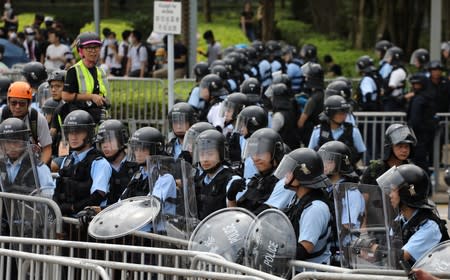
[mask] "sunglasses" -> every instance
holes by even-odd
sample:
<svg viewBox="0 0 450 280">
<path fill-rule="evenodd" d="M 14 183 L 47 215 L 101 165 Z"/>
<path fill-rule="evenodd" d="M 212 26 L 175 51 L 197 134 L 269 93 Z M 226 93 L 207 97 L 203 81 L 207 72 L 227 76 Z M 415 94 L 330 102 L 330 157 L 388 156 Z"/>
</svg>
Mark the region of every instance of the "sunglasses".
<svg viewBox="0 0 450 280">
<path fill-rule="evenodd" d="M 9 104 L 14 107 L 17 107 L 15 106 L 19 105 L 19 107 L 24 107 L 28 105 L 28 101 L 19 101 L 13 100 L 15 101 L 10 101 Z"/>
</svg>

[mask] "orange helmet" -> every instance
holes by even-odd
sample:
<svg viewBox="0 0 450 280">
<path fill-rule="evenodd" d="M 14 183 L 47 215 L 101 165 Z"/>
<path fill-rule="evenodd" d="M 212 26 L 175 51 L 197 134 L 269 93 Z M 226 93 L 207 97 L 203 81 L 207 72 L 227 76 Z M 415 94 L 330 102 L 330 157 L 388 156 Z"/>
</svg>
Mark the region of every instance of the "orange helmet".
<svg viewBox="0 0 450 280">
<path fill-rule="evenodd" d="M 32 98 L 32 91 L 31 86 L 26 82 L 22 81 L 18 81 L 13 83 L 9 86 L 7 97 L 10 98 L 10 97 L 21 98 L 31 100 Z"/>
</svg>

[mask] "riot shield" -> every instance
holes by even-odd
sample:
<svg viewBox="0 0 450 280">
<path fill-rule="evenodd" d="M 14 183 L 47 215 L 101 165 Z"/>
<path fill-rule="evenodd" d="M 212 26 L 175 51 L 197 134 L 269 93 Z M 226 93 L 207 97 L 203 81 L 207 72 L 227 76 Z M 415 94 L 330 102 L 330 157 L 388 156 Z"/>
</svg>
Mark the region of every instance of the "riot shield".
<svg viewBox="0 0 450 280">
<path fill-rule="evenodd" d="M 334 198 L 338 243 L 339 250 L 337 254 L 342 266 L 356 269 L 363 268 L 374 268 L 378 267 L 387 269 L 391 268 L 395 268 L 395 250 L 390 250 L 394 244 L 398 245 L 390 235 L 390 230 L 393 223 L 392 208 L 386 201 L 385 194 L 379 186 L 350 183 L 340 183 L 333 186 L 333 194 Z M 379 244 L 377 253 L 372 250 L 374 244 Z"/>
<path fill-rule="evenodd" d="M 189 241 L 188 249 L 190 250 L 214 253 L 222 256 L 227 260 L 238 263 L 242 263 L 244 255 L 244 243 L 245 237 L 250 225 L 255 218 L 255 216 L 248 210 L 241 208 L 224 208 L 212 213 L 200 222 L 200 223 L 195 229 Z"/>
<path fill-rule="evenodd" d="M 284 213 L 276 209 L 267 209 L 258 215 L 251 225 L 245 239 L 245 255 L 246 265 L 265 272 L 282 277 L 286 277 L 290 271 L 288 264 L 289 260 L 295 259 L 297 244 L 295 232 L 290 221 Z"/>
<path fill-rule="evenodd" d="M 109 206 L 96 215 L 89 224 L 88 231 L 89 235 L 97 239 L 103 240 L 121 237 L 141 228 L 150 222 L 159 214 L 161 206 L 158 199 L 152 196 L 139 196 L 126 199 Z"/>
<path fill-rule="evenodd" d="M 426 253 L 418 260 L 416 262 L 412 268 L 422 269 L 428 272 L 450 273 L 450 241 L 446 241 L 439 244 L 430 250 Z"/>
<path fill-rule="evenodd" d="M 198 222 L 194 180 L 195 170 L 189 163 L 181 159 L 174 159 L 173 157 L 161 156 L 149 156 L 147 159 L 147 169 L 149 181 L 149 193 L 160 200 L 161 206 L 161 214 L 153 220 L 153 231 L 177 238 L 188 240 Z"/>
</svg>

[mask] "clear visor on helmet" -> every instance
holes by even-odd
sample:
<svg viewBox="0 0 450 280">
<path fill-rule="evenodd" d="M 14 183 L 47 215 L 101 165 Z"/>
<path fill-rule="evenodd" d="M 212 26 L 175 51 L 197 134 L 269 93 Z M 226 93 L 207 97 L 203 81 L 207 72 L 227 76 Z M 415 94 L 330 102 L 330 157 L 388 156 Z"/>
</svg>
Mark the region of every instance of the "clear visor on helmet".
<svg viewBox="0 0 450 280">
<path fill-rule="evenodd" d="M 189 129 L 186 133 L 183 140 L 182 151 L 187 151 L 192 153 L 194 149 L 196 139 L 199 134 L 198 132 L 193 129 Z"/>
<path fill-rule="evenodd" d="M 376 180 L 378 184 L 383 190 L 388 195 L 391 191 L 399 188 L 406 182 L 404 178 L 400 173 L 398 170 L 397 166 L 393 166 L 379 177 Z"/>
<path fill-rule="evenodd" d="M 405 125 L 406 126 L 401 126 L 392 131 L 389 135 L 391 139 L 393 145 L 395 145 L 401 143 L 409 143 L 413 145 L 417 145 L 417 139 L 414 133 L 409 127 Z"/>
<path fill-rule="evenodd" d="M 38 88 L 38 89 L 37 93 L 35 97 L 37 102 L 38 102 L 39 107 L 42 108 L 46 100 L 51 97 L 51 95 L 50 86 L 48 82 L 43 82 Z"/>
<path fill-rule="evenodd" d="M 19 140 L 20 139 L 7 138 L 5 139 L 2 135 L 2 139 L 0 139 L 0 153 L 2 158 L 8 158 L 14 161 L 20 158 L 24 153 L 27 148 L 30 144 L 29 141 Z"/>
<path fill-rule="evenodd" d="M 338 173 L 341 169 L 342 155 L 338 153 L 329 152 L 324 150 L 319 149 L 318 153 L 321 157 L 324 165 L 324 173 L 325 175 L 329 175 Z"/>
<path fill-rule="evenodd" d="M 249 120 L 249 118 L 240 114 L 239 114 L 237 118 L 236 123 L 234 128 L 234 132 L 239 134 L 244 135 L 243 129 L 247 129 L 247 123 Z"/>
<path fill-rule="evenodd" d="M 75 133 L 86 132 L 88 135 L 90 131 L 92 128 L 93 130 L 93 125 L 63 125 L 62 128 L 64 132 L 65 137 L 68 138 L 68 135 L 71 133 Z"/>
<path fill-rule="evenodd" d="M 384 54 L 383 60 L 389 63 L 390 61 L 391 63 L 391 60 L 393 56 L 393 55 L 392 51 L 388 51 L 390 50 L 386 51 L 385 56 Z"/>
<path fill-rule="evenodd" d="M 288 178 L 289 180 L 293 178 L 293 173 L 296 167 L 299 165 L 297 161 L 288 155 L 285 155 L 277 168 L 274 173 L 274 176 L 278 178 L 279 179 Z"/>
<path fill-rule="evenodd" d="M 208 139 L 201 139 L 197 141 L 196 142 L 194 150 L 193 163 L 197 163 L 205 161 L 211 162 L 216 164 L 220 162 L 220 153 L 219 148 L 216 142 Z"/>
<path fill-rule="evenodd" d="M 173 112 L 171 116 L 171 124 L 170 124 L 172 129 L 175 133 L 180 132 L 186 132 L 189 128 L 189 121 L 188 117 L 186 113 L 178 112 Z"/>
<path fill-rule="evenodd" d="M 128 145 L 128 150 L 127 157 L 129 161 L 138 163 L 139 164 L 143 164 L 146 162 L 146 158 L 149 156 L 154 155 L 158 155 L 160 150 L 163 149 L 163 144 L 159 142 L 146 142 L 138 141 L 131 139 Z"/>
<path fill-rule="evenodd" d="M 236 114 L 238 113 L 239 108 L 239 104 L 228 100 L 224 100 L 221 104 L 220 111 L 220 116 L 226 119 L 224 120 L 226 121 L 230 121 L 234 119 Z"/>
<path fill-rule="evenodd" d="M 104 155 L 108 157 L 112 156 L 118 152 L 122 147 L 120 140 L 117 135 L 114 131 L 102 131 L 104 132 L 99 132 L 96 137 L 96 141 L 97 149 L 98 150 L 104 153 Z"/>
<path fill-rule="evenodd" d="M 247 138 L 246 144 L 244 149 L 243 158 L 251 157 L 253 158 L 257 157 L 262 158 L 268 153 L 272 156 L 274 153 L 274 145 L 276 144 L 271 141 L 262 139 L 249 138 L 248 140 Z"/>
<path fill-rule="evenodd" d="M 411 55 L 410 59 L 410 63 L 411 65 L 415 65 L 416 64 L 417 56 L 418 58 L 418 53 L 419 49 L 417 50 L 415 50 Z"/>
<path fill-rule="evenodd" d="M 273 91 L 273 90 L 272 86 L 269 86 L 264 93 L 265 96 L 270 99 L 274 96 Z"/>
</svg>

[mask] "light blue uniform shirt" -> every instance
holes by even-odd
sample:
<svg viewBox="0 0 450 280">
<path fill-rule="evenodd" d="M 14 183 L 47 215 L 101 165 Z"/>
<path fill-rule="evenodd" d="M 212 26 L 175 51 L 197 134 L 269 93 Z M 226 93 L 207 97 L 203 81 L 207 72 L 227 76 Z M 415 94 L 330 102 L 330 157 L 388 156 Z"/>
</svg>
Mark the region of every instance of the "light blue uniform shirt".
<svg viewBox="0 0 450 280">
<path fill-rule="evenodd" d="M 366 147 L 363 140 L 359 130 L 357 127 L 353 127 L 353 142 L 355 147 L 358 152 L 358 153 L 362 153 L 366 151 Z M 313 149 L 318 145 L 320 134 L 320 126 L 316 126 L 313 131 L 310 140 L 308 147 L 309 148 Z M 340 127 L 334 130 L 331 130 L 332 136 L 333 139 L 337 140 L 344 132 L 344 127 L 342 124 Z"/>
<path fill-rule="evenodd" d="M 379 71 L 379 73 L 383 79 L 386 79 L 392 71 L 393 67 L 388 63 L 384 62 L 386 61 L 381 60 L 380 63 L 381 67 Z"/>
<path fill-rule="evenodd" d="M 271 69 L 272 73 L 279 71 L 281 71 L 282 66 L 281 63 L 277 60 L 273 60 L 271 63 Z"/>
<path fill-rule="evenodd" d="M 259 78 L 262 87 L 265 88 L 271 85 L 272 84 L 271 69 L 271 65 L 268 61 L 264 59 L 258 64 L 260 77 Z"/>
<path fill-rule="evenodd" d="M 53 194 L 55 187 L 55 183 L 52 177 L 51 172 L 48 166 L 44 164 L 41 164 L 36 166 L 37 173 L 39 181 L 39 185 L 41 190 L 47 190 L 51 192 L 51 194 Z M 20 169 L 21 164 L 22 160 L 13 163 L 8 159 L 6 166 L 7 171 L 9 180 L 11 184 L 15 179 Z M 31 173 L 30 176 L 32 175 Z"/>
<path fill-rule="evenodd" d="M 314 245 L 313 253 L 318 251 L 327 245 L 327 250 L 321 255 L 317 257 L 305 260 L 307 261 L 322 264 L 329 264 L 331 255 L 330 246 L 328 240 L 331 230 L 329 223 L 331 215 L 328 206 L 323 202 L 319 200 L 312 201 L 312 205 L 305 209 L 304 210 L 300 218 L 299 225 L 299 235 L 298 242 L 304 241 L 308 241 Z M 318 238 L 324 235 L 321 240 Z"/>
<path fill-rule="evenodd" d="M 348 189 L 345 194 L 345 195 L 342 199 L 342 206 L 341 225 L 347 225 L 351 229 L 360 229 L 361 225 L 361 219 L 364 215 L 365 211 L 365 201 L 363 196 L 360 191 L 356 188 L 352 189 Z M 351 244 L 349 243 L 357 237 L 355 236 L 345 235 L 342 242 L 345 245 Z"/>
<path fill-rule="evenodd" d="M 180 155 L 182 151 L 182 145 L 179 140 L 179 138 L 176 138 L 175 143 L 174 141 L 173 151 L 174 155 L 174 159 L 177 159 Z"/>
<path fill-rule="evenodd" d="M 403 245 L 402 249 L 407 252 L 416 260 L 423 256 L 428 250 L 432 248 L 440 242 L 442 235 L 437 224 L 431 220 L 427 220 L 424 224 L 420 225 L 418 230 L 411 236 L 407 243 Z M 396 219 L 404 219 L 403 217 L 399 217 Z M 417 209 L 413 216 L 417 214 Z M 407 222 L 403 225 L 406 226 Z"/>
<path fill-rule="evenodd" d="M 251 157 L 248 157 L 244 159 L 244 167 L 243 176 L 245 179 L 249 179 L 253 177 L 255 175 L 259 173 Z M 240 136 L 240 145 L 242 154 L 243 156 L 246 140 L 243 136 Z"/>
<path fill-rule="evenodd" d="M 190 105 L 197 109 L 203 109 L 205 106 L 205 101 L 200 98 L 200 89 L 197 85 L 197 87 L 193 88 L 189 97 L 188 102 Z"/>
<path fill-rule="evenodd" d="M 299 93 L 301 89 L 302 79 L 302 75 L 301 67 L 294 63 L 289 63 L 287 66 L 287 68 L 286 73 L 290 79 L 291 83 L 291 88 L 294 93 Z"/>
<path fill-rule="evenodd" d="M 362 103 L 366 103 L 368 100 L 372 101 L 376 101 L 377 97 L 377 90 L 378 90 L 377 86 L 375 82 L 371 77 L 366 76 L 362 78 L 360 85 L 360 89 L 362 97 Z M 370 96 L 367 95 L 370 94 Z"/>
<path fill-rule="evenodd" d="M 282 210 L 286 209 L 289 206 L 293 199 L 296 194 L 294 191 L 284 188 L 285 184 L 285 180 L 286 179 L 282 178 L 276 184 L 270 196 L 266 202 L 265 203 L 265 204 L 271 206 L 269 207 L 276 208 Z"/>
</svg>

